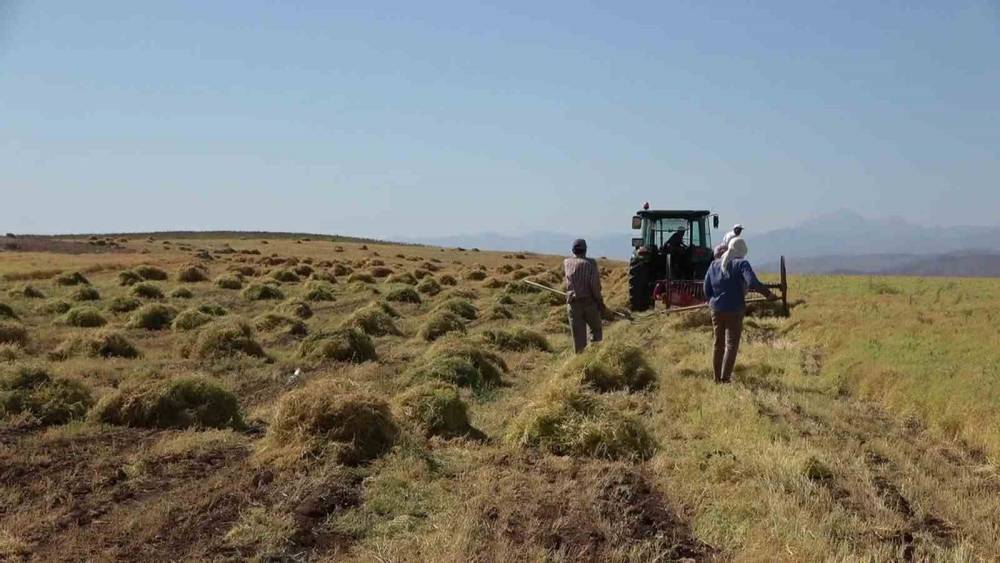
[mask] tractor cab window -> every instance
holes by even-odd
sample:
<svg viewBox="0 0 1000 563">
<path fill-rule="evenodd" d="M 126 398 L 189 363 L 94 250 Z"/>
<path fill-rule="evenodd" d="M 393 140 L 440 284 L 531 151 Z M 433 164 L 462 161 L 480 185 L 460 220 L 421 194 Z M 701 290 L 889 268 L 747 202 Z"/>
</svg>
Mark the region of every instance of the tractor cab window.
<svg viewBox="0 0 1000 563">
<path fill-rule="evenodd" d="M 662 248 L 664 244 L 682 228 L 686 230 L 683 240 L 685 245 L 690 245 L 692 234 L 688 220 L 677 218 L 663 218 L 648 221 L 643 236 L 646 245 L 658 248 Z"/>
<path fill-rule="evenodd" d="M 711 248 L 711 242 L 710 233 L 707 227 L 707 218 L 702 218 L 692 222 L 691 242 L 691 246 L 696 247 Z"/>
</svg>

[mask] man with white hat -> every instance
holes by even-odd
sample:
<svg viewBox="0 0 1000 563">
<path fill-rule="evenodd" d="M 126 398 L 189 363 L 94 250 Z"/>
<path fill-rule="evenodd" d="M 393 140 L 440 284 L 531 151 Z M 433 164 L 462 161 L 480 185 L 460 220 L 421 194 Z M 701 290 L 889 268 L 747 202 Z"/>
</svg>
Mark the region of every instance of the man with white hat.
<svg viewBox="0 0 1000 563">
<path fill-rule="evenodd" d="M 723 239 L 721 245 L 724 248 L 728 248 L 729 242 L 734 238 L 741 236 L 744 229 L 743 224 L 736 224 L 731 231 L 726 234 Z"/>
</svg>

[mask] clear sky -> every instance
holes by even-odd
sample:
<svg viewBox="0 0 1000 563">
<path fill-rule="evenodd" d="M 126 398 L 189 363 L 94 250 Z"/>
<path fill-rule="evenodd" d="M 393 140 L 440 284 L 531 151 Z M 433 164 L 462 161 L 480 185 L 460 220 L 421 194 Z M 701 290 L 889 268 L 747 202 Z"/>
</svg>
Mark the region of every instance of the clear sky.
<svg viewBox="0 0 1000 563">
<path fill-rule="evenodd" d="M 840 208 L 938 225 L 1000 223 L 1000 8 L 996 0 L 973 2 L 713 2 L 340 2 L 332 0 L 266 1 L 0 0 L 0 228 L 22 232 L 80 232 L 218 228 L 304 231 L 383 236 L 543 230 L 590 233 L 626 230 L 631 213 L 647 198 L 656 207 L 709 208 L 761 230 L 798 223 L 808 216 Z"/>
</svg>

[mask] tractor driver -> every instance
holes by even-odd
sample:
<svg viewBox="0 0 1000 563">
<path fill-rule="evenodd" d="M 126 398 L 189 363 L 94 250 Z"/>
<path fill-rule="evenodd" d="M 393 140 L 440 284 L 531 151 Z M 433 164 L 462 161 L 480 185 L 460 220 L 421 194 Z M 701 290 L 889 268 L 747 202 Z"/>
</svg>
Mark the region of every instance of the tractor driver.
<svg viewBox="0 0 1000 563">
<path fill-rule="evenodd" d="M 671 277 L 678 279 L 686 279 L 690 277 L 690 259 L 687 247 L 684 240 L 686 233 L 686 227 L 679 227 L 677 231 L 664 243 L 662 249 L 664 254 L 670 256 L 672 268 Z"/>
</svg>

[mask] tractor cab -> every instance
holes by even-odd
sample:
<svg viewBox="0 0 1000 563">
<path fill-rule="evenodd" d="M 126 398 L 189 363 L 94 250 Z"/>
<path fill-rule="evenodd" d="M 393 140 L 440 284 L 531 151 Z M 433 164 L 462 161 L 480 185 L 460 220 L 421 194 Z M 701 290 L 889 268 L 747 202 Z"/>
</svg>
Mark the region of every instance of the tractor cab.
<svg viewBox="0 0 1000 563">
<path fill-rule="evenodd" d="M 632 217 L 632 228 L 637 231 L 637 236 L 632 239 L 633 253 L 629 268 L 630 302 L 631 309 L 639 311 L 648 309 L 652 304 L 657 285 L 668 293 L 683 298 L 684 293 L 692 293 L 691 298 L 696 299 L 706 272 L 714 257 L 711 236 L 711 228 L 718 228 L 719 216 L 706 210 L 650 210 L 647 204 Z"/>
</svg>

